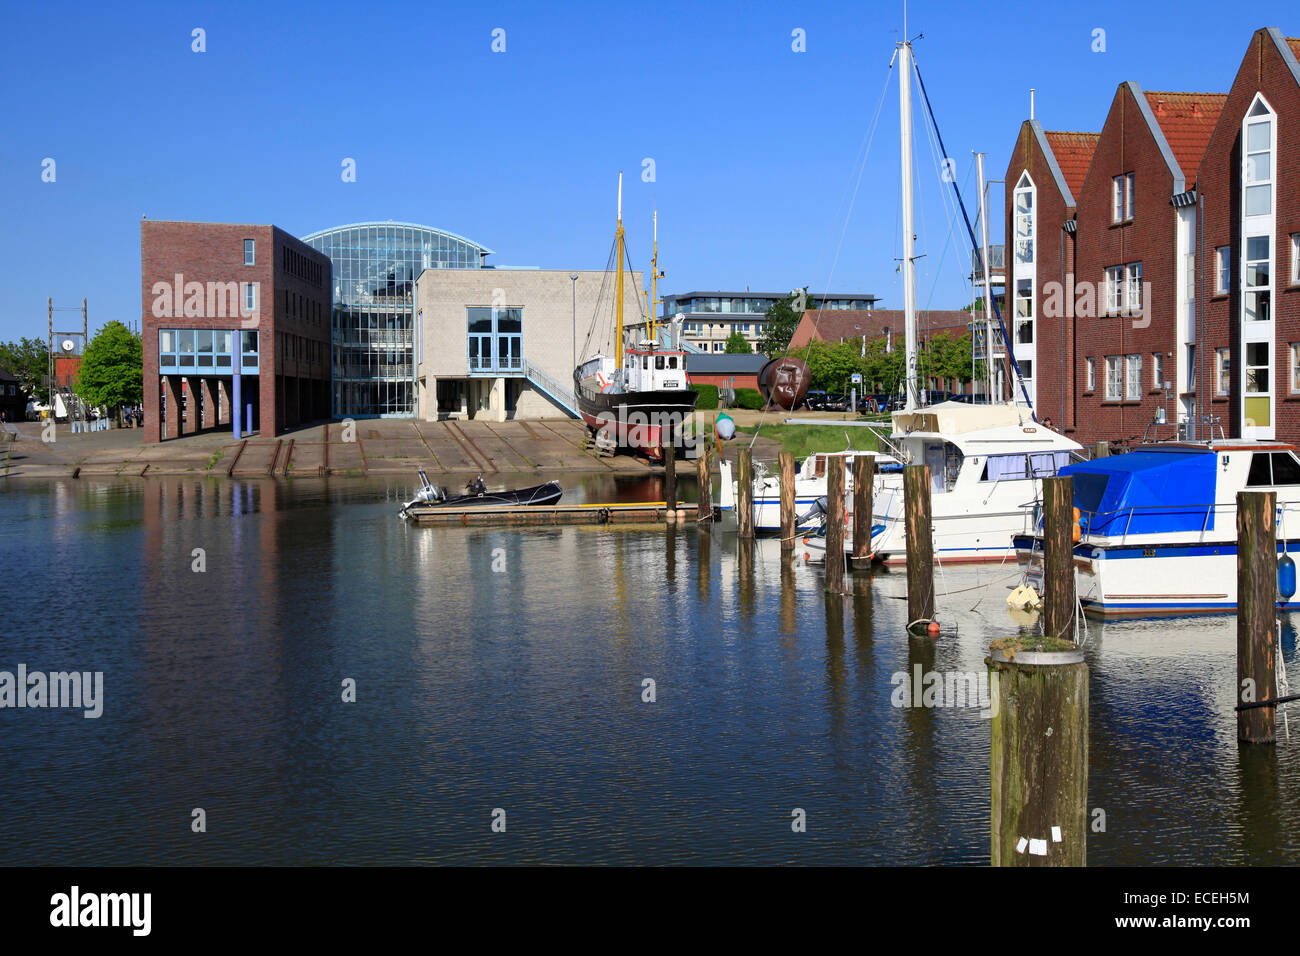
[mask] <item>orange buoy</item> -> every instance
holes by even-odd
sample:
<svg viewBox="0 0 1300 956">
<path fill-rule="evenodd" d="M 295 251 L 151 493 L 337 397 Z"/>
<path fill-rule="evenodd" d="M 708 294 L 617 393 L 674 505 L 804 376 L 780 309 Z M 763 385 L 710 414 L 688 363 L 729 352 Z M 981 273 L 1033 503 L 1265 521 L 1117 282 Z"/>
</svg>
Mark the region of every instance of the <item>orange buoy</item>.
<svg viewBox="0 0 1300 956">
<path fill-rule="evenodd" d="M 930 637 L 938 637 L 940 634 L 940 626 L 938 622 L 934 621 L 930 621 L 927 626 L 927 632 Z"/>
</svg>

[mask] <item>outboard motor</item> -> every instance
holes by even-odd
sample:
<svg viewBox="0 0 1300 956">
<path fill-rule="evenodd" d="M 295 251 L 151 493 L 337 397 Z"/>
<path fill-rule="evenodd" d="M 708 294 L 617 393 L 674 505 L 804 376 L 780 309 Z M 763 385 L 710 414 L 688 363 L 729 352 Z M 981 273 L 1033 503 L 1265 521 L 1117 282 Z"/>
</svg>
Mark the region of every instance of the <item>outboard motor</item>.
<svg viewBox="0 0 1300 956">
<path fill-rule="evenodd" d="M 468 492 L 472 495 L 482 496 L 486 494 L 486 486 L 480 473 L 474 480 L 468 483 L 466 487 Z"/>
<path fill-rule="evenodd" d="M 796 525 L 801 525 L 819 516 L 823 516 L 827 514 L 827 508 L 828 500 L 826 496 L 821 496 L 816 499 L 813 504 L 806 513 L 797 517 L 796 521 Z"/>
</svg>

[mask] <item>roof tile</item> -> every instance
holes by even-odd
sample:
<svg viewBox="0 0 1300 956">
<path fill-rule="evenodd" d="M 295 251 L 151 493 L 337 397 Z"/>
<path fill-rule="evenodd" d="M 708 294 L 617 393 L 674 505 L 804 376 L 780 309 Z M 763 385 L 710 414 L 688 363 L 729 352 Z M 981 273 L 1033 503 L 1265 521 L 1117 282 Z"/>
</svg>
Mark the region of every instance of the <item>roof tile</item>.
<svg viewBox="0 0 1300 956">
<path fill-rule="evenodd" d="M 1100 137 L 1099 133 L 1065 131 L 1045 131 L 1045 136 L 1071 192 L 1077 201 L 1094 152 Z"/>
<path fill-rule="evenodd" d="M 1198 169 L 1220 114 L 1227 100 L 1227 94 L 1188 92 L 1163 92 L 1147 91 L 1145 95 L 1157 122 L 1160 126 L 1185 176 L 1187 189 L 1196 182 Z"/>
</svg>

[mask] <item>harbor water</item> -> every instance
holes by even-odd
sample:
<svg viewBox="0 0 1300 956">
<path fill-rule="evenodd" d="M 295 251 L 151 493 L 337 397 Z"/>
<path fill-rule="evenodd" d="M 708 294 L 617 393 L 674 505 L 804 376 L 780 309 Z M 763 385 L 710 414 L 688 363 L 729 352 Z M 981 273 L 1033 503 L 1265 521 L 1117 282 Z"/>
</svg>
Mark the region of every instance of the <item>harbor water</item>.
<svg viewBox="0 0 1300 956">
<path fill-rule="evenodd" d="M 985 864 L 989 861 L 989 721 L 978 706 L 898 706 L 898 686 L 916 673 L 983 673 L 989 641 L 1017 632 L 1004 598 L 1020 577 L 1011 565 L 938 569 L 936 605 L 946 633 L 935 643 L 906 636 L 904 572 L 857 573 L 849 595 L 827 597 L 821 567 L 786 559 L 773 539 L 742 546 L 731 527 L 424 528 L 396 517 L 415 482 L 336 481 L 242 482 L 183 479 L 11 482 L 0 494 L 0 551 L 7 567 L 0 670 L 103 672 L 102 716 L 54 708 L 0 710 L 0 840 L 6 864 L 417 864 L 438 863 Z M 1234 712 L 1235 619 L 1231 617 L 1087 624 L 1090 683 L 1089 864 L 1300 864 L 1300 712 L 1275 747 L 1238 747 Z M 565 476 L 566 501 L 652 500 L 661 494 L 657 479 Z M 1282 654 L 1292 675 L 1300 675 L 1293 622 L 1283 618 Z"/>
</svg>

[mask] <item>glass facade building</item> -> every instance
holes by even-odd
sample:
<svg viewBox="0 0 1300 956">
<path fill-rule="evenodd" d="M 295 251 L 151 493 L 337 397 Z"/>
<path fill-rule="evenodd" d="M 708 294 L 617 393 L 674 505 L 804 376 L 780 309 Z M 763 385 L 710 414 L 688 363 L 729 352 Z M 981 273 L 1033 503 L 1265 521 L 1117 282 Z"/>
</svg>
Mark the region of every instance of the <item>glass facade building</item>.
<svg viewBox="0 0 1300 956">
<path fill-rule="evenodd" d="M 334 417 L 407 417 L 416 415 L 414 340 L 414 287 L 416 278 L 426 268 L 479 269 L 491 250 L 462 237 L 432 228 L 408 223 L 370 222 L 337 227 L 307 235 L 302 241 L 328 256 L 332 263 L 332 400 Z"/>
</svg>

